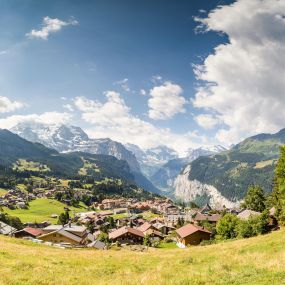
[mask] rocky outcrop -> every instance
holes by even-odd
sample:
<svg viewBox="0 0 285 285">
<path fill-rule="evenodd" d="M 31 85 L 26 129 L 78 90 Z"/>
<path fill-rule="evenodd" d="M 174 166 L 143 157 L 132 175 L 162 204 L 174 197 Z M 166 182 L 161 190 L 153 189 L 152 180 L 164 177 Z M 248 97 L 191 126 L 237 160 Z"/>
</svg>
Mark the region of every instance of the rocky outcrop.
<svg viewBox="0 0 285 285">
<path fill-rule="evenodd" d="M 239 205 L 239 201 L 231 201 L 224 197 L 214 186 L 210 185 L 204 184 L 196 180 L 189 180 L 189 173 L 191 169 L 191 165 L 188 165 L 181 174 L 177 176 L 174 183 L 175 193 L 175 197 L 180 200 L 185 202 L 194 201 L 200 197 L 207 196 L 209 204 L 216 207 L 224 207 L 231 208 L 235 207 Z"/>
</svg>

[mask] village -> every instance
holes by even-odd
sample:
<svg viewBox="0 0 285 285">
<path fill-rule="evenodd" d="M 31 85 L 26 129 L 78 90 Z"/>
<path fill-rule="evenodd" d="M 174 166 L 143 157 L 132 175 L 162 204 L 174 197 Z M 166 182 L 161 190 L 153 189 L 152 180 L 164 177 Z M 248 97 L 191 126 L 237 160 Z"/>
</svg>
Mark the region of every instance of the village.
<svg viewBox="0 0 285 285">
<path fill-rule="evenodd" d="M 213 208 L 208 203 L 202 207 L 196 207 L 188 208 L 177 205 L 170 198 L 159 198 L 144 200 L 140 200 L 136 198 L 112 198 L 93 203 L 86 211 L 73 214 L 69 210 L 70 200 L 65 200 L 66 206 L 60 216 L 51 213 L 52 218 L 58 218 L 57 224 L 47 221 L 36 223 L 32 221 L 25 223 L 23 228 L 19 230 L 5 223 L 0 221 L 0 234 L 62 248 L 81 248 L 86 247 L 106 250 L 114 247 L 138 246 L 134 248 L 144 249 L 148 247 L 157 247 L 161 244 L 170 244 L 183 248 L 209 242 L 213 239 L 216 225 L 223 216 L 228 213 L 235 215 L 241 220 L 245 221 L 255 216 L 261 216 L 260 212 L 244 209 Z M 45 191 L 34 189 L 30 194 L 17 189 L 9 191 L 0 198 L 0 207 L 25 209 L 29 207 L 29 202 L 38 198 L 53 199 L 61 189 Z M 271 227 L 278 227 L 274 217 L 274 209 L 270 209 Z"/>
</svg>

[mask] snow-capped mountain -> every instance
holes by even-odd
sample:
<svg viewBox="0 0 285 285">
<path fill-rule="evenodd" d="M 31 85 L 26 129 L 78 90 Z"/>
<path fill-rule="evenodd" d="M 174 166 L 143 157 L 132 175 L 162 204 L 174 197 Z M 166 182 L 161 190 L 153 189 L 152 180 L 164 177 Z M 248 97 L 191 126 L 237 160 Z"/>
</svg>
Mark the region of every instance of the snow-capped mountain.
<svg viewBox="0 0 285 285">
<path fill-rule="evenodd" d="M 176 151 L 166 146 L 161 145 L 157 147 L 144 150 L 143 150 L 139 147 L 137 145 L 131 144 L 125 144 L 125 147 L 135 155 L 140 165 L 140 167 L 142 171 L 147 177 L 151 177 L 160 167 L 169 161 L 173 159 L 178 158 L 178 155 Z"/>
<path fill-rule="evenodd" d="M 104 139 L 90 139 L 86 133 L 79 127 L 63 125 L 49 125 L 41 123 L 29 122 L 24 122 L 18 124 L 10 130 L 27 140 L 34 142 L 38 142 L 50 148 L 55 149 L 60 152 L 72 152 L 79 151 L 88 153 L 110 155 L 122 160 L 127 161 L 136 179 L 138 185 L 150 191 L 156 191 L 155 187 L 142 175 L 139 164 L 134 154 L 128 150 L 120 143 L 112 140 L 108 138 Z"/>
</svg>

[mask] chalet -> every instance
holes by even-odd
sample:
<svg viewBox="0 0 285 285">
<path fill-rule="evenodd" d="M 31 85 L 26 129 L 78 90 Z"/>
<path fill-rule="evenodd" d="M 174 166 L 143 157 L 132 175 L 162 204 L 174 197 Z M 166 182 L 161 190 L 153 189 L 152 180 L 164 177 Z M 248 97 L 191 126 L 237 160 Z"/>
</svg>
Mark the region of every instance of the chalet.
<svg viewBox="0 0 285 285">
<path fill-rule="evenodd" d="M 247 220 L 251 217 L 258 216 L 262 214 L 259 212 L 258 212 L 251 210 L 246 209 L 244 210 L 237 215 L 237 217 L 241 219 L 242 220 Z"/>
<path fill-rule="evenodd" d="M 209 240 L 211 236 L 211 232 L 202 227 L 200 227 L 196 225 L 190 224 L 188 224 L 176 230 L 177 236 L 177 244 L 178 246 L 183 248 L 189 245 L 196 245 L 200 244 L 201 241 L 205 240 Z"/>
<path fill-rule="evenodd" d="M 5 223 L 0 221 L 0 234 L 5 235 L 9 235 L 9 236 L 13 235 L 13 233 L 17 231 L 17 229 Z"/>
<path fill-rule="evenodd" d="M 122 227 L 109 233 L 109 239 L 113 242 L 118 242 L 121 244 L 142 244 L 145 236 L 143 232 L 137 229 L 132 228 L 124 226 L 125 227 Z"/>
<path fill-rule="evenodd" d="M 17 238 L 36 238 L 44 233 L 45 232 L 41 229 L 29 227 L 27 227 L 23 229 L 15 232 L 14 235 Z"/>
<path fill-rule="evenodd" d="M 154 227 L 159 230 L 162 234 L 167 235 L 167 234 L 175 229 L 174 227 L 170 226 L 160 222 L 153 224 Z"/>
<path fill-rule="evenodd" d="M 197 213 L 199 214 L 195 215 L 193 219 L 194 223 L 198 223 L 203 221 L 207 221 L 212 224 L 216 224 L 221 218 L 222 216 L 219 214 L 207 214 Z"/>
<path fill-rule="evenodd" d="M 73 245 L 73 246 L 78 245 L 85 245 L 87 242 L 87 232 L 86 228 L 82 226 L 78 226 L 69 224 L 62 227 L 61 225 L 52 225 L 47 227 L 43 229 L 44 233 L 40 236 L 37 238 L 46 242 L 51 242 L 56 244 L 63 243 L 67 243 Z"/>
</svg>

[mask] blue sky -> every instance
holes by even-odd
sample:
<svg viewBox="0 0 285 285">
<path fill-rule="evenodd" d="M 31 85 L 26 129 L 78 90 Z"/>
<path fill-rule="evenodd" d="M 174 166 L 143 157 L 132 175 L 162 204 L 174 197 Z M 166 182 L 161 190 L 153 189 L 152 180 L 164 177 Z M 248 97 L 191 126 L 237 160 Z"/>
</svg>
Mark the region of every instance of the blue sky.
<svg viewBox="0 0 285 285">
<path fill-rule="evenodd" d="M 244 72 L 240 68 L 241 61 L 234 62 L 231 58 L 235 53 L 247 53 L 248 57 L 255 55 L 261 62 L 269 56 L 255 53 L 254 48 L 260 48 L 258 41 L 252 42 L 249 49 L 243 44 L 246 39 L 245 35 L 251 32 L 263 39 L 267 37 L 266 25 L 253 32 L 254 20 L 268 20 L 268 15 L 275 19 L 279 12 L 283 12 L 282 4 L 270 11 L 266 6 L 258 15 L 248 10 L 249 5 L 260 7 L 261 0 L 253 0 L 250 4 L 243 0 L 238 1 L 231 5 L 234 1 L 205 1 L 144 0 L 72 1 L 0 0 L 0 92 L 3 107 L 1 112 L 0 127 L 9 127 L 16 122 L 23 120 L 39 120 L 49 123 L 63 122 L 80 126 L 94 137 L 107 137 L 124 142 L 136 143 L 142 147 L 150 147 L 159 144 L 166 144 L 180 151 L 201 145 L 221 144 L 228 145 L 256 132 L 275 131 L 284 124 L 281 118 L 270 119 L 261 109 L 255 127 L 239 130 L 238 127 L 255 106 L 246 111 L 239 101 L 248 100 L 247 93 L 252 97 L 252 86 L 246 85 L 238 88 L 241 96 L 235 94 L 232 77 L 242 79 Z M 257 102 L 265 105 L 269 103 L 280 105 L 280 97 L 268 99 L 267 93 L 273 91 L 269 88 L 266 94 Z M 270 40 L 277 41 L 283 38 L 283 32 L 274 27 L 272 33 L 280 36 Z M 249 78 L 253 77 L 264 65 L 254 66 Z M 256 84 L 264 89 L 268 88 L 259 80 Z M 201 32 L 197 32 L 197 28 L 202 22 L 204 27 Z M 245 25 L 248 13 L 252 18 L 251 22 Z M 244 23 L 239 20 L 242 11 L 245 15 Z M 235 101 L 237 108 L 231 109 Z M 200 21 L 194 18 L 199 17 L 205 19 Z M 236 44 L 232 39 L 236 39 L 240 45 Z M 223 48 L 215 53 L 218 47 Z"/>
</svg>

